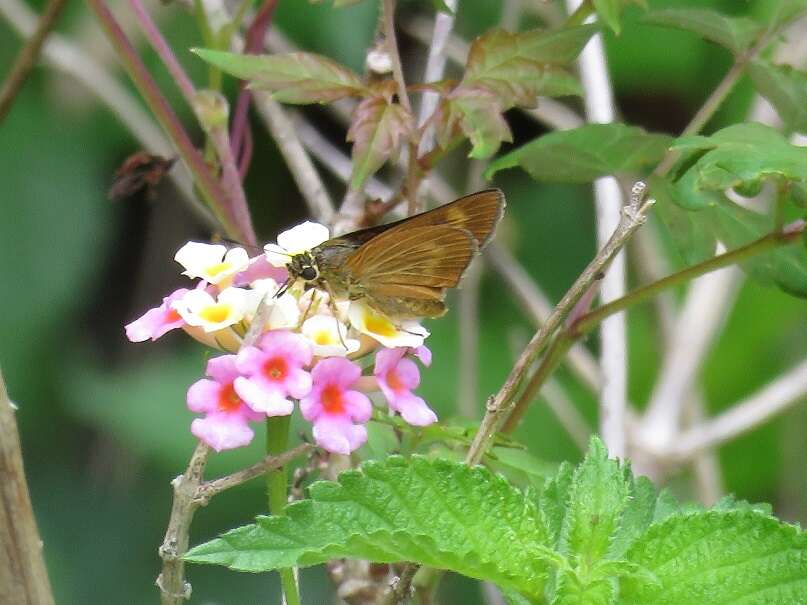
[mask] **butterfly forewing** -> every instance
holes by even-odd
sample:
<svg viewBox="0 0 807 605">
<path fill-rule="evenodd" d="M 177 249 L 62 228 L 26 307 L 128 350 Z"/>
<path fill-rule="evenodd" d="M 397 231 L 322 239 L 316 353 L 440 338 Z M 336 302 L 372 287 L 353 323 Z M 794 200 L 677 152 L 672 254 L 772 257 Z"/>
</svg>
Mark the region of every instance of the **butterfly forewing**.
<svg viewBox="0 0 807 605">
<path fill-rule="evenodd" d="M 411 226 L 407 223 L 399 225 L 380 234 L 361 246 L 347 261 L 347 267 L 355 280 L 361 283 L 368 292 L 382 285 L 417 286 L 431 288 L 455 287 L 477 250 L 476 241 L 469 231 L 448 225 Z"/>
</svg>

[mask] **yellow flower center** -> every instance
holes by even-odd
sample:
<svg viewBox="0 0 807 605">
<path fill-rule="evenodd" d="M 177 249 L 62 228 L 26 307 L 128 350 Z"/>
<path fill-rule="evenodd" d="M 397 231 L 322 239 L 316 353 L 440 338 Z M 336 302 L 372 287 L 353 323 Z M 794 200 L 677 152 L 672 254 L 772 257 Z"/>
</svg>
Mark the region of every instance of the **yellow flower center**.
<svg viewBox="0 0 807 605">
<path fill-rule="evenodd" d="M 204 308 L 199 312 L 199 316 L 206 321 L 212 323 L 220 323 L 226 321 L 231 312 L 231 305 L 224 303 L 218 303 Z"/>
<path fill-rule="evenodd" d="M 227 262 L 221 262 L 208 267 L 206 271 L 209 276 L 214 277 L 230 269 L 231 269 L 231 264 Z"/>
<path fill-rule="evenodd" d="M 390 320 L 380 315 L 368 314 L 365 320 L 365 326 L 367 330 L 372 333 L 387 337 L 393 337 L 399 332 Z"/>
<path fill-rule="evenodd" d="M 318 345 L 330 345 L 336 342 L 332 337 L 331 333 L 326 330 L 321 330 L 316 332 L 312 340 Z"/>
</svg>

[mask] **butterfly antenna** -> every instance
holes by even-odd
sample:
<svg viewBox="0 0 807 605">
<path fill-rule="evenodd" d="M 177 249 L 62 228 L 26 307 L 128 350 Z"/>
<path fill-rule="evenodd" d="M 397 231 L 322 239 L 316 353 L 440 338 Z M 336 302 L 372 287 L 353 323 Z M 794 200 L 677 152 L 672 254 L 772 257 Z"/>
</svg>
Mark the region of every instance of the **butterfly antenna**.
<svg viewBox="0 0 807 605">
<path fill-rule="evenodd" d="M 294 278 L 290 275 L 285 282 L 281 285 L 273 296 L 274 299 L 278 298 L 284 294 L 294 282 Z"/>
</svg>

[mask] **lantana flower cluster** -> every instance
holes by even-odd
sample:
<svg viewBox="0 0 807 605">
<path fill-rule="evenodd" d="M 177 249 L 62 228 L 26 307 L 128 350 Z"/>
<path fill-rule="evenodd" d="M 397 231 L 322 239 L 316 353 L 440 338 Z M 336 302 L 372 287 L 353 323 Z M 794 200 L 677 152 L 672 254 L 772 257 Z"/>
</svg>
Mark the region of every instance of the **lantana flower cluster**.
<svg viewBox="0 0 807 605">
<path fill-rule="evenodd" d="M 410 321 L 399 325 L 360 302 L 334 301 L 316 288 L 305 289 L 301 283 L 282 288 L 288 277 L 285 267 L 292 255 L 308 251 L 330 238 L 328 228 L 309 221 L 279 234 L 277 244 L 266 244 L 263 254 L 251 258 L 245 249 L 189 241 L 174 255 L 185 276 L 198 281 L 194 287 L 178 289 L 163 299 L 162 303 L 126 326 L 126 336 L 133 342 L 155 340 L 177 327 L 206 345 L 226 353 L 209 359 L 205 377 L 191 385 L 187 394 L 188 409 L 204 416 L 194 419 L 190 429 L 195 436 L 217 451 L 247 446 L 255 436 L 251 424 L 269 417 L 291 415 L 298 401 L 303 418 L 311 423 L 314 440 L 322 449 L 347 455 L 367 441 L 366 425 L 374 408 L 368 393 L 381 392 L 391 413 L 399 414 L 407 424 L 425 427 L 438 419 L 427 403 L 413 392 L 421 380 L 417 361 L 428 367 L 432 354 L 423 342 L 429 333 L 422 325 Z M 253 345 L 244 344 L 244 336 L 259 330 Z M 260 328 L 250 329 L 254 321 L 264 321 Z M 374 354 L 374 363 L 366 361 Z"/>
</svg>

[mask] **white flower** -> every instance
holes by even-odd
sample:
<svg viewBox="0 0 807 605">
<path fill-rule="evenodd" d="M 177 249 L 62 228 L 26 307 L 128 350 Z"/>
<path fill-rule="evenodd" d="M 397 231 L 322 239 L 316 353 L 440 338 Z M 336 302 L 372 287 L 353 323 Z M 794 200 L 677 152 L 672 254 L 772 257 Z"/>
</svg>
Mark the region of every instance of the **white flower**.
<svg viewBox="0 0 807 605">
<path fill-rule="evenodd" d="M 277 282 L 270 278 L 254 280 L 251 284 L 250 299 L 246 315 L 251 319 L 255 314 L 261 301 L 265 299 L 269 309 L 264 330 L 275 329 L 296 328 L 299 324 L 301 313 L 296 299 L 287 293 L 276 298 L 274 297 L 279 288 Z"/>
<path fill-rule="evenodd" d="M 276 267 L 285 267 L 291 256 L 308 251 L 329 239 L 330 235 L 327 227 L 318 223 L 307 221 L 279 234 L 277 240 L 277 244 L 267 244 L 264 248 L 266 257 L 269 263 Z"/>
<path fill-rule="evenodd" d="M 351 301 L 348 313 L 351 326 L 360 332 L 369 336 L 388 348 L 405 347 L 420 347 L 429 333 L 421 324 L 411 320 L 406 320 L 397 325 L 388 317 L 361 303 Z"/>
<path fill-rule="evenodd" d="M 333 316 L 327 315 L 315 315 L 304 322 L 301 329 L 302 334 L 310 340 L 313 346 L 314 355 L 321 357 L 345 356 L 358 350 L 360 345 L 359 340 L 347 338 L 347 327 Z"/>
<path fill-rule="evenodd" d="M 247 252 L 242 248 L 233 248 L 229 250 L 223 245 L 215 245 L 196 242 L 187 242 L 175 255 L 175 260 L 185 268 L 184 275 L 193 278 L 199 278 L 213 284 L 226 285 L 230 283 L 234 275 L 246 269 L 249 264 L 249 258 Z"/>
<path fill-rule="evenodd" d="M 315 288 L 312 288 L 305 291 L 298 299 L 298 304 L 300 311 L 304 314 L 314 314 L 333 315 L 333 306 L 335 305 L 338 316 L 341 320 L 346 318 L 350 302 L 346 300 L 338 300 L 331 304 L 329 295 L 327 293 Z"/>
<path fill-rule="evenodd" d="M 250 292 L 244 289 L 231 287 L 220 292 L 216 300 L 208 293 L 203 290 L 192 290 L 188 292 L 180 299 L 173 302 L 172 306 L 185 321 L 188 325 L 200 327 L 206 332 L 214 332 L 240 322 L 244 317 L 250 304 Z"/>
</svg>

